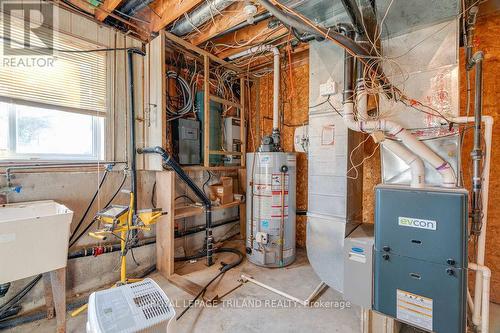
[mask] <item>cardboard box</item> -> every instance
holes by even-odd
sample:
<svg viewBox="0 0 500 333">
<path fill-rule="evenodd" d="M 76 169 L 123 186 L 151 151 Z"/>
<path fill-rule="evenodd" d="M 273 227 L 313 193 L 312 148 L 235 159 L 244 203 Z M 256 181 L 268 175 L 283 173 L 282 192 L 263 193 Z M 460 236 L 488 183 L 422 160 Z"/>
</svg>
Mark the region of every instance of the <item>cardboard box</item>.
<svg viewBox="0 0 500 333">
<path fill-rule="evenodd" d="M 232 177 L 228 177 L 222 176 L 221 178 L 220 176 L 220 181 L 221 185 L 227 187 L 231 187 L 232 190 L 233 183 L 233 179 Z"/>
<path fill-rule="evenodd" d="M 220 184 L 210 185 L 210 199 L 214 201 L 218 198 L 222 205 L 230 203 L 234 201 L 233 196 L 233 179 L 230 177 L 221 177 Z"/>
</svg>

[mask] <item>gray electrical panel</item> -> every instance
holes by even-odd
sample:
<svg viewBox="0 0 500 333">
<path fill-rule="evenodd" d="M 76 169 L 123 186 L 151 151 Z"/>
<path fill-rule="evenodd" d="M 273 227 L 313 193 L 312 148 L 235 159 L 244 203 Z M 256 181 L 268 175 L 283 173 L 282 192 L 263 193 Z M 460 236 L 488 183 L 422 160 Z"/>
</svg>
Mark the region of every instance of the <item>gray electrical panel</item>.
<svg viewBox="0 0 500 333">
<path fill-rule="evenodd" d="M 201 163 L 201 153 L 200 130 L 200 122 L 193 119 L 185 119 L 182 118 L 175 120 L 173 128 L 174 156 L 177 160 L 179 164 L 186 165 L 196 165 Z"/>
<path fill-rule="evenodd" d="M 344 245 L 344 297 L 352 303 L 368 309 L 372 308 L 372 288 L 373 266 L 374 224 L 360 224 L 353 232 L 346 237 Z"/>
<path fill-rule="evenodd" d="M 395 185 L 379 185 L 376 190 L 374 274 L 374 300 L 373 309 L 424 330 L 441 333 L 465 333 L 466 325 L 467 249 L 467 191 L 461 189 L 428 188 L 418 189 Z"/>
</svg>

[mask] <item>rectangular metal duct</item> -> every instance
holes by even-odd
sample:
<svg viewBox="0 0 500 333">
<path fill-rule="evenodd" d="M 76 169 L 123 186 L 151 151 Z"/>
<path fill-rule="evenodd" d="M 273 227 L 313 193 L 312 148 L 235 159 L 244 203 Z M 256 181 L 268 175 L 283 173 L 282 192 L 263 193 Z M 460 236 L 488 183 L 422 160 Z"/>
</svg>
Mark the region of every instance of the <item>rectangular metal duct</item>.
<svg viewBox="0 0 500 333">
<path fill-rule="evenodd" d="M 384 56 L 394 59 L 394 65 L 387 64 L 384 69 L 391 81 L 404 90 L 407 95 L 424 102 L 448 117 L 459 116 L 459 76 L 458 49 L 459 27 L 457 18 L 447 21 L 418 29 L 383 41 Z M 457 171 L 459 166 L 460 148 L 458 130 L 449 131 L 445 128 L 439 126 L 440 118 L 427 115 L 405 106 L 401 103 L 397 103 L 381 98 L 380 105 L 382 111 L 396 121 L 408 129 L 412 129 L 417 136 Z M 382 145 L 382 179 L 385 184 L 410 184 L 410 171 L 408 166 Z M 441 177 L 435 169 L 424 161 L 427 184 L 436 186 L 441 183 Z M 413 46 L 418 43 L 418 47 Z"/>
<path fill-rule="evenodd" d="M 339 291 L 343 292 L 343 269 L 344 265 L 343 252 L 344 238 L 361 222 L 362 204 L 362 169 L 354 180 L 346 177 L 348 170 L 351 166 L 350 159 L 351 152 L 361 142 L 362 134 L 348 130 L 341 118 L 327 102 L 317 107 L 310 109 L 309 117 L 308 188 L 307 250 L 309 261 L 320 278 L 331 287 Z M 319 96 L 319 85 L 330 80 L 334 81 L 339 88 L 343 86 L 343 50 L 332 43 L 326 42 L 311 42 L 310 47 L 310 105 L 313 106 L 325 101 L 327 97 Z M 341 105 L 341 90 L 337 94 L 330 97 L 330 101 L 339 110 Z M 353 161 L 358 161 L 359 156 L 362 152 L 362 146 L 351 157 Z M 355 176 L 354 171 L 348 175 Z"/>
</svg>

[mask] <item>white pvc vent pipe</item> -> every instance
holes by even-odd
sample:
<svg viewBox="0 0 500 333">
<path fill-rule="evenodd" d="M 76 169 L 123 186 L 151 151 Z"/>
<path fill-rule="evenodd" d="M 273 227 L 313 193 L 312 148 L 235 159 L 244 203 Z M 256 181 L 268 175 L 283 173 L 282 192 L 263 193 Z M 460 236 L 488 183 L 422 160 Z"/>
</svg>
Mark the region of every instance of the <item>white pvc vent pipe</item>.
<svg viewBox="0 0 500 333">
<path fill-rule="evenodd" d="M 351 100 L 343 104 L 342 115 L 345 123 L 347 127 L 354 131 L 370 133 L 377 131 L 382 131 L 392 135 L 402 141 L 409 149 L 411 151 L 431 164 L 442 176 L 442 187 L 455 187 L 456 183 L 456 177 L 454 172 L 450 165 L 424 144 L 421 142 L 408 131 L 397 123 L 392 121 L 383 119 L 377 120 L 364 120 L 356 121 L 354 117 L 354 104 Z"/>
<path fill-rule="evenodd" d="M 280 54 L 278 48 L 272 45 L 262 45 L 260 46 L 256 46 L 231 56 L 227 59 L 232 60 L 245 56 L 257 53 L 269 52 L 273 52 L 273 132 L 278 131 L 279 129 L 279 95 L 280 73 Z"/>
</svg>

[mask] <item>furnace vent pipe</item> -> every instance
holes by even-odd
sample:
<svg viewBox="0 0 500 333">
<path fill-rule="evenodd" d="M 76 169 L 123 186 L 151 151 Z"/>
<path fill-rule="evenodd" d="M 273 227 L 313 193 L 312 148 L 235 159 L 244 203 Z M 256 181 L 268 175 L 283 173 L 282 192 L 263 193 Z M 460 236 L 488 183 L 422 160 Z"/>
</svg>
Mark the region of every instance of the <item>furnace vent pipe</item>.
<svg viewBox="0 0 500 333">
<path fill-rule="evenodd" d="M 414 153 L 427 161 L 441 174 L 443 187 L 455 187 L 456 183 L 456 179 L 455 174 L 450 165 L 423 143 L 421 142 L 408 131 L 397 123 L 392 121 L 383 119 L 377 120 L 370 120 L 366 121 L 362 120 L 358 121 L 354 119 L 354 104 L 352 99 L 344 102 L 342 113 L 343 118 L 346 125 L 349 129 L 360 132 L 371 133 L 378 131 L 383 131 L 399 139 Z"/>
<path fill-rule="evenodd" d="M 468 268 L 474 270 L 482 276 L 482 288 L 481 299 L 482 301 L 480 305 L 481 309 L 481 319 L 480 323 L 481 327 L 481 333 L 489 333 L 489 310 L 490 288 L 491 271 L 487 266 L 480 265 L 473 263 L 468 263 Z M 478 290 L 475 291 L 478 292 Z"/>
<path fill-rule="evenodd" d="M 257 46 L 228 57 L 229 60 L 234 60 L 241 57 L 257 53 L 269 52 L 273 53 L 273 115 L 273 133 L 279 132 L 279 95 L 280 73 L 280 54 L 278 48 L 272 45 L 260 45 L 262 46 Z"/>
<path fill-rule="evenodd" d="M 413 153 L 400 143 L 396 141 L 386 138 L 383 142 L 384 147 L 392 152 L 409 166 L 411 171 L 411 187 L 420 188 L 424 187 L 425 183 L 425 167 L 422 159 Z M 357 61 L 358 79 L 356 85 L 356 99 L 357 113 L 360 120 L 369 120 L 368 109 L 368 94 L 366 93 L 364 81 L 362 77 L 362 63 Z"/>
<path fill-rule="evenodd" d="M 456 179 L 455 174 L 450 165 L 398 123 L 386 119 L 372 120 L 355 119 L 354 106 L 353 82 L 354 70 L 353 72 L 354 62 L 354 58 L 346 53 L 344 57 L 344 88 L 342 114 L 344 122 L 349 129 L 359 132 L 372 133 L 378 131 L 382 131 L 391 135 L 400 140 L 408 147 L 410 151 L 431 164 L 442 176 L 442 186 L 451 188 L 456 186 Z M 355 98 L 358 98 L 358 108 L 365 117 L 367 114 L 367 99 L 359 99 L 358 97 L 364 93 L 364 78 L 358 78 L 357 86 L 358 94 Z"/>
</svg>

